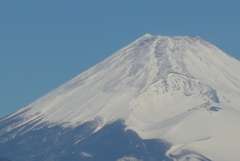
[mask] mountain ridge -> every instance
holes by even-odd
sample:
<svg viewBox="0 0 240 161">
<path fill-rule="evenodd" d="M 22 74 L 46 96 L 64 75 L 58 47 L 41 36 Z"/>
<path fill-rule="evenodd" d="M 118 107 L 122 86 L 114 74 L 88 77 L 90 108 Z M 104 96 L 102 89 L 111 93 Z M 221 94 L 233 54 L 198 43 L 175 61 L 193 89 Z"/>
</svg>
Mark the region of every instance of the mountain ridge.
<svg viewBox="0 0 240 161">
<path fill-rule="evenodd" d="M 162 139 L 173 144 L 167 153 L 172 156 L 177 156 L 190 157 L 189 151 L 195 150 L 200 154 L 210 159 L 225 160 L 231 156 L 233 161 L 240 157 L 235 150 L 229 151 L 225 149 L 240 149 L 240 146 L 234 140 L 238 139 L 237 134 L 240 134 L 240 130 L 237 128 L 240 121 L 240 111 L 239 107 L 240 101 L 240 62 L 223 52 L 215 46 L 199 37 L 191 38 L 187 36 L 177 36 L 171 37 L 146 34 L 127 46 L 121 49 L 108 58 L 54 90 L 13 114 L 1 119 L 0 141 L 4 143 L 18 135 L 27 133 L 35 128 L 40 129 L 46 126 L 50 128 L 56 126 L 60 126 L 64 128 L 73 127 L 77 127 L 94 120 L 97 125 L 94 133 L 119 119 L 123 119 L 127 129 L 135 131 L 141 139 Z M 230 143 L 221 145 L 226 147 L 219 150 L 213 146 L 223 139 L 227 140 Z M 228 134 L 230 138 L 223 138 Z M 203 144 L 206 149 L 201 149 Z"/>
<path fill-rule="evenodd" d="M 190 74 L 188 70 L 186 68 L 186 64 L 184 67 L 183 64 L 184 64 L 180 58 L 175 58 L 175 60 L 170 60 L 176 62 L 175 66 L 176 69 L 173 70 L 173 65 L 169 63 L 168 59 L 172 59 L 170 58 L 162 58 L 167 61 L 163 61 L 162 59 L 152 59 L 152 64 L 151 61 L 149 67 L 145 64 L 143 63 L 141 59 L 143 59 L 147 62 L 147 59 L 151 59 L 151 57 L 144 57 L 145 52 L 147 53 L 149 49 L 143 48 L 140 54 L 139 55 L 139 51 L 133 51 L 134 53 L 138 53 L 137 58 L 132 61 L 129 62 L 134 64 L 133 65 L 129 65 L 125 63 L 125 66 L 129 66 L 132 68 L 124 69 L 120 69 L 122 73 L 121 76 L 117 75 L 112 78 L 113 80 L 117 78 L 115 77 L 120 77 L 120 79 L 125 79 L 130 76 L 134 75 L 137 72 L 143 68 L 146 70 L 145 75 L 143 76 L 139 75 L 138 78 L 142 79 L 146 79 L 146 75 L 150 76 L 146 73 L 150 73 L 150 69 L 154 78 L 151 78 L 148 82 L 146 86 L 150 85 L 151 84 L 170 73 L 175 73 L 173 72 L 179 73 L 183 75 L 187 75 L 190 77 L 197 77 L 191 74 Z M 85 72 L 84 73 L 80 75 L 80 79 L 75 78 L 66 85 L 65 84 L 65 88 L 63 84 L 63 89 L 59 90 L 56 94 L 57 95 L 61 94 L 61 90 L 62 91 L 66 93 L 67 90 L 72 92 L 73 88 L 75 88 L 79 86 L 90 77 L 91 77 L 91 74 L 84 74 Z M 142 44 L 142 40 L 143 42 L 147 41 L 147 43 L 152 40 L 154 45 L 154 39 L 162 38 L 162 36 L 150 36 L 148 33 L 131 44 L 126 47 L 137 44 L 137 46 Z M 103 61 L 103 62 L 92 68 L 90 68 L 91 73 L 95 73 L 99 70 L 103 70 L 104 66 L 109 67 L 108 62 L 112 60 L 110 59 L 115 56 L 114 55 Z M 114 90 L 114 85 L 110 84 L 115 81 L 110 81 L 108 84 L 108 82 L 102 87 L 101 88 L 104 88 L 98 90 L 103 90 L 103 92 L 119 92 L 119 88 Z M 161 46 L 165 43 L 160 39 L 161 44 L 159 49 L 152 52 L 157 56 L 164 56 L 165 55 L 168 57 L 169 54 L 162 53 L 162 55 L 161 54 L 161 52 L 165 52 L 165 47 L 163 50 Z M 135 82 L 135 86 L 130 80 L 129 85 L 139 88 L 137 87 L 145 84 L 141 84 L 141 82 Z M 115 66 L 117 67 L 123 64 L 124 63 L 121 62 L 129 60 L 128 59 L 124 57 L 126 59 L 118 62 Z M 159 67 L 154 67 L 156 69 L 152 69 L 152 67 L 154 63 L 154 60 L 155 64 L 159 63 Z M 103 76 L 110 72 L 114 72 L 115 73 L 119 71 L 109 71 L 105 70 L 105 73 L 102 74 Z M 127 76 L 123 75 L 126 70 L 129 71 L 129 75 L 127 75 Z M 195 40 L 196 38 L 183 37 L 185 39 Z M 122 60 L 121 59 L 122 55 L 114 59 Z M 128 52 L 129 49 L 125 49 L 124 53 Z M 93 78 L 96 79 L 102 79 L 104 78 L 96 77 L 98 78 Z M 92 83 L 96 83 L 96 81 L 92 80 L 91 79 Z M 131 54 L 128 53 L 128 54 L 130 58 L 131 61 Z M 164 40 L 166 38 L 169 39 L 169 37 L 163 37 Z M 179 54 L 174 54 L 177 56 L 182 56 Z M 156 62 L 157 60 L 161 61 L 161 65 L 159 62 Z M 159 70 L 158 68 L 164 69 L 162 70 L 164 71 Z M 177 39 L 182 38 L 182 37 L 177 37 Z M 143 83 L 147 82 L 147 81 L 142 81 Z M 198 38 L 197 38 L 197 42 L 200 39 Z M 123 49 L 121 49 L 120 53 Z M 179 63 L 180 61 L 180 65 L 178 65 Z M 151 71 L 155 70 L 155 72 Z M 123 76 L 127 77 L 123 78 Z M 141 41 L 140 43 L 137 42 Z M 138 60 L 139 58 L 141 61 Z M 35 103 L 38 104 L 39 102 Z M 52 97 L 49 98 L 52 99 Z M 89 76 L 84 76 L 87 75 Z"/>
</svg>

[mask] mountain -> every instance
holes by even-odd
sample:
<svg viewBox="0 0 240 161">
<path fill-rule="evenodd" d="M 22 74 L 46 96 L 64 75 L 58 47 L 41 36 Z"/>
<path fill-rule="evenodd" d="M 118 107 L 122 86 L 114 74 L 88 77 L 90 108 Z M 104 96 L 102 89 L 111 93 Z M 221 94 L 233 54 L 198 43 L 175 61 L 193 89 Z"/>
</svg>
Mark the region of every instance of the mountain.
<svg viewBox="0 0 240 161">
<path fill-rule="evenodd" d="M 199 37 L 192 38 L 185 36 L 168 37 L 164 36 L 154 36 L 147 34 L 118 51 L 108 58 L 59 87 L 25 107 L 10 115 L 0 120 L 0 155 L 15 161 L 24 160 L 28 161 L 41 160 L 47 161 L 80 160 L 96 160 L 137 161 L 141 160 L 146 161 L 163 160 L 168 161 L 208 161 L 212 160 L 223 161 L 229 160 L 238 161 L 240 157 L 238 151 L 240 147 L 240 62 L 206 41 Z"/>
</svg>

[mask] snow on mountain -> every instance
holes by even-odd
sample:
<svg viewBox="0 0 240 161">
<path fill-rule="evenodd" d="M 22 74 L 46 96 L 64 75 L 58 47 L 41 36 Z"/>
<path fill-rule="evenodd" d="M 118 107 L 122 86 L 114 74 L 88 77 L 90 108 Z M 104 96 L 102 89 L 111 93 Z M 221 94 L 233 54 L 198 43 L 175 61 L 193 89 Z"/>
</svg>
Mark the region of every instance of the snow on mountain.
<svg viewBox="0 0 240 161">
<path fill-rule="evenodd" d="M 192 158 L 196 158 L 195 154 L 187 152 L 196 152 L 212 160 L 224 161 L 226 160 L 237 161 L 240 157 L 238 150 L 240 146 L 239 142 L 240 128 L 240 62 L 225 53 L 208 42 L 198 37 L 192 38 L 185 36 L 181 37 L 153 36 L 147 34 L 117 52 L 105 60 L 27 106 L 7 117 L 2 119 L 0 123 L 9 119 L 15 116 L 22 119 L 20 121 L 4 128 L 4 132 L 8 132 L 18 127 L 33 121 L 39 120 L 38 125 L 41 123 L 48 123 L 60 125 L 64 127 L 72 126 L 75 127 L 84 123 L 97 119 L 100 123 L 98 130 L 107 124 L 115 121 L 119 118 L 125 120 L 126 128 L 136 131 L 141 138 L 146 139 L 160 138 L 171 142 L 173 145 L 167 153 L 170 157 L 180 160 L 184 160 L 184 158 L 179 158 L 180 154 L 185 153 L 185 157 Z"/>
</svg>

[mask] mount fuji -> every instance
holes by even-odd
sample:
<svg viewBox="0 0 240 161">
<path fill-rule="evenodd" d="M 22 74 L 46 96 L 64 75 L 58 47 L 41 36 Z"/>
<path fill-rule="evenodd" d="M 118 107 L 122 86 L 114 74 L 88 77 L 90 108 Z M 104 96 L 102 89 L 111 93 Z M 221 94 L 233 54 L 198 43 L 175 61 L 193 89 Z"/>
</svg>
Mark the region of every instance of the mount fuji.
<svg viewBox="0 0 240 161">
<path fill-rule="evenodd" d="M 172 37 L 146 34 L 132 43 L 118 51 L 108 58 L 59 87 L 25 107 L 8 116 L 0 119 L 0 156 L 15 161 L 43 161 L 62 161 L 68 159 L 72 161 L 82 160 L 91 161 L 185 161 L 240 161 L 240 62 L 222 51 L 215 46 L 199 37 L 178 36 Z"/>
</svg>

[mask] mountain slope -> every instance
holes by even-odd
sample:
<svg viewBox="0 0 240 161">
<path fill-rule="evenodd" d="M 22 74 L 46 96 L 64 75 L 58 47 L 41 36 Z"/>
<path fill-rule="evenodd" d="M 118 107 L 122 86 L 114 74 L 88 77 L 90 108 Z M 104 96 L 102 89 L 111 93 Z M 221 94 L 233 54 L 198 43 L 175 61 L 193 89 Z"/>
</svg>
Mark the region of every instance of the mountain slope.
<svg viewBox="0 0 240 161">
<path fill-rule="evenodd" d="M 141 139 L 162 139 L 173 144 L 167 153 L 168 157 L 177 160 L 183 160 L 187 158 L 202 160 L 237 160 L 240 156 L 237 151 L 240 147 L 239 141 L 240 129 L 238 128 L 240 123 L 240 62 L 236 60 L 201 38 L 154 36 L 147 34 L 117 52 L 105 60 L 34 102 L 9 116 L 0 120 L 0 141 L 4 144 L 21 135 L 31 133 L 32 131 L 57 126 L 64 128 L 78 128 L 86 123 L 94 121 L 96 126 L 92 132 L 87 137 L 103 129 L 106 125 L 110 125 L 119 119 L 122 119 L 127 129 L 137 132 Z"/>
</svg>

